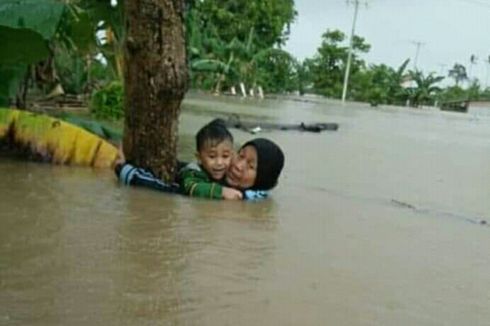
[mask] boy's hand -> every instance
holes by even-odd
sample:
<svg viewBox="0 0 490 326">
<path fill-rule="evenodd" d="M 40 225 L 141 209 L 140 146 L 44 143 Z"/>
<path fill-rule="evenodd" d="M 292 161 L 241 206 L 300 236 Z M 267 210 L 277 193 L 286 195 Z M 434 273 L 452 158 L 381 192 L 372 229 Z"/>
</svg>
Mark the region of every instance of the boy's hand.
<svg viewBox="0 0 490 326">
<path fill-rule="evenodd" d="M 229 200 L 241 200 L 243 199 L 243 195 L 241 191 L 231 188 L 227 187 L 223 187 L 222 190 L 222 195 L 224 199 Z"/>
</svg>

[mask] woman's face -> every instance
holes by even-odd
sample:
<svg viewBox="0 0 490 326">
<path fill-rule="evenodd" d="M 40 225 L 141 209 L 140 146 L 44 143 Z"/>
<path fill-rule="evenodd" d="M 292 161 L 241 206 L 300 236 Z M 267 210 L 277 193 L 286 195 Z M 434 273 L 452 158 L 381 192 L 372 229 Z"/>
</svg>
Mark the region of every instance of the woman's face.
<svg viewBox="0 0 490 326">
<path fill-rule="evenodd" d="M 228 185 L 235 188 L 244 189 L 250 188 L 254 185 L 257 173 L 257 169 L 258 161 L 257 152 L 254 146 L 250 145 L 244 147 L 234 156 L 232 160 L 229 168 L 226 174 L 226 181 Z"/>
</svg>

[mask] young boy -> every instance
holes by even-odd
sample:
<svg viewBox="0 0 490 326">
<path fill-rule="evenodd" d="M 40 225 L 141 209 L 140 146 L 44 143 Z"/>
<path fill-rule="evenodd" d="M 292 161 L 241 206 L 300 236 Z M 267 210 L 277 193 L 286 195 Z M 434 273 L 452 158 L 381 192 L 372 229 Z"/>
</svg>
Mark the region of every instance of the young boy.
<svg viewBox="0 0 490 326">
<path fill-rule="evenodd" d="M 196 135 L 196 153 L 197 163 L 191 163 L 184 167 L 179 173 L 179 184 L 183 193 L 189 196 L 216 199 L 242 199 L 243 195 L 241 191 L 229 187 L 223 186 L 224 178 L 234 154 L 233 143 L 233 137 L 226 127 L 224 121 L 220 119 L 215 119 L 200 129 Z"/>
</svg>

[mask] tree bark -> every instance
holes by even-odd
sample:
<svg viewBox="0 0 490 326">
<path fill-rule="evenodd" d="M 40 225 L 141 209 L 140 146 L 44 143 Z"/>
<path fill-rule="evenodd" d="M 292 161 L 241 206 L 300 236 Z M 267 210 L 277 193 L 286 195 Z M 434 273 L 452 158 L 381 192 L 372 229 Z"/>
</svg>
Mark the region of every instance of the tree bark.
<svg viewBox="0 0 490 326">
<path fill-rule="evenodd" d="M 180 105 L 187 87 L 187 74 L 186 53 L 184 31 L 184 5 L 183 0 L 125 0 L 126 19 L 125 60 L 124 68 L 125 90 L 125 124 L 123 142 L 124 152 L 129 161 L 136 165 L 150 170 L 163 180 L 171 180 L 175 172 L 177 147 L 178 120 L 180 112 Z"/>
</svg>

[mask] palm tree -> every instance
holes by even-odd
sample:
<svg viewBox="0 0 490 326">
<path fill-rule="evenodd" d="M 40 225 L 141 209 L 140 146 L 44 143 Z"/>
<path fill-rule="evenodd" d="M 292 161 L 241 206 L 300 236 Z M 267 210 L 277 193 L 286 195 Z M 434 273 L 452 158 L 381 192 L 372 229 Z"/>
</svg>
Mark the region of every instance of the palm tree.
<svg viewBox="0 0 490 326">
<path fill-rule="evenodd" d="M 470 66 L 468 74 L 468 78 L 471 79 L 473 67 L 477 62 L 477 58 L 476 55 L 472 54 L 470 57 Z"/>
<path fill-rule="evenodd" d="M 468 75 L 466 71 L 466 67 L 461 64 L 457 63 L 455 63 L 453 67 L 449 71 L 448 76 L 454 79 L 455 81 L 455 85 L 459 87 L 459 83 L 463 81 L 468 79 Z"/>
</svg>

